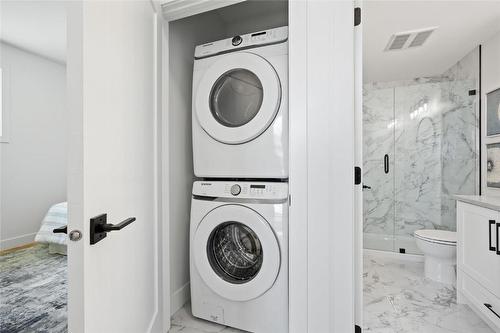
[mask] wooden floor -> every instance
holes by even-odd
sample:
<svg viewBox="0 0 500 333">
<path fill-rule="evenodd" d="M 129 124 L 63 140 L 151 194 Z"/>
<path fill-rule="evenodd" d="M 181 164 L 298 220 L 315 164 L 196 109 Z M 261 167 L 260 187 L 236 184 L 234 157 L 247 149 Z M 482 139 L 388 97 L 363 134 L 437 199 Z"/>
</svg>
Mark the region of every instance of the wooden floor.
<svg viewBox="0 0 500 333">
<path fill-rule="evenodd" d="M 1 250 L 0 251 L 0 256 L 8 254 L 12 252 L 18 251 L 20 250 L 29 248 L 34 246 L 38 243 L 32 242 L 27 244 L 22 245 L 7 249 Z"/>
</svg>

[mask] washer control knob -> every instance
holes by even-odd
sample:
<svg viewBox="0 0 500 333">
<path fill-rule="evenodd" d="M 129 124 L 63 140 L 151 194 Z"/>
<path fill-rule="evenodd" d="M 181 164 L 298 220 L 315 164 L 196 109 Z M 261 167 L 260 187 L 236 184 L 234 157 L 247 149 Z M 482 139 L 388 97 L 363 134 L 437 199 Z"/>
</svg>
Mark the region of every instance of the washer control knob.
<svg viewBox="0 0 500 333">
<path fill-rule="evenodd" d="M 232 185 L 230 190 L 232 195 L 235 196 L 239 195 L 241 193 L 241 189 L 240 185 L 236 184 Z"/>
<path fill-rule="evenodd" d="M 236 36 L 232 38 L 232 44 L 233 46 L 237 46 L 241 44 L 243 40 L 241 36 Z"/>
</svg>

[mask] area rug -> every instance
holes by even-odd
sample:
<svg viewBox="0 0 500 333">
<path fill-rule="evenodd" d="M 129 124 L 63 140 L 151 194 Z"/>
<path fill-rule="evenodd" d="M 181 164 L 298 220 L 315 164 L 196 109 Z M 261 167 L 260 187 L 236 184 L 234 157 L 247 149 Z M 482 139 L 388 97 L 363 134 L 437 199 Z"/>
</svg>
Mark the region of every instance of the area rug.
<svg viewBox="0 0 500 333">
<path fill-rule="evenodd" d="M 49 254 L 48 245 L 37 244 L 31 247 L 0 255 L 0 332 L 5 333 L 30 332 L 49 332 L 54 333 L 67 332 L 67 256 L 56 254 Z"/>
</svg>

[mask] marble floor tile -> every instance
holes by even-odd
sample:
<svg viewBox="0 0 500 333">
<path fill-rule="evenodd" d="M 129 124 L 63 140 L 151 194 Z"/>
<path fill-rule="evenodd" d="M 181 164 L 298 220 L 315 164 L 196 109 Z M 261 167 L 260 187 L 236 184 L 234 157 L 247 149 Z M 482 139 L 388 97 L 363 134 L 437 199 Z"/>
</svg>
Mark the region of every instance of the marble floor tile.
<svg viewBox="0 0 500 333">
<path fill-rule="evenodd" d="M 174 314 L 171 321 L 171 328 L 169 333 L 235 333 L 246 333 L 244 331 L 229 327 L 210 322 L 202 319 L 196 318 L 192 315 L 190 303 L 188 303 Z"/>
<path fill-rule="evenodd" d="M 364 332 L 379 333 L 446 333 L 450 332 L 461 333 L 494 333 L 467 305 L 456 304 L 456 287 L 441 284 L 424 278 L 424 271 L 423 262 L 408 261 L 365 254 L 364 259 Z"/>
</svg>

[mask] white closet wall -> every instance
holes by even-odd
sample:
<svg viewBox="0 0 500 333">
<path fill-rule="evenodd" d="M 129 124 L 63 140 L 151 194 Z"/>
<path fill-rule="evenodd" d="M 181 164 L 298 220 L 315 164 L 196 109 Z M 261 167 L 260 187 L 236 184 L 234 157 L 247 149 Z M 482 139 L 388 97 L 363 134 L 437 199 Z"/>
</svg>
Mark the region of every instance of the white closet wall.
<svg viewBox="0 0 500 333">
<path fill-rule="evenodd" d="M 171 23 L 169 29 L 170 48 L 169 53 L 170 78 L 169 83 L 169 111 L 170 181 L 170 228 L 171 296 L 171 313 L 177 311 L 189 298 L 189 232 L 191 193 L 194 176 L 193 169 L 191 119 L 192 77 L 194 58 L 194 49 L 196 45 L 205 43 L 218 38 L 224 32 L 223 25 L 215 14 L 210 12 Z"/>
<path fill-rule="evenodd" d="M 192 155 L 192 119 L 191 115 L 192 83 L 192 76 L 195 46 L 241 34 L 287 25 L 288 21 L 288 3 L 284 1 L 274 1 L 258 2 L 253 1 L 237 4 L 169 23 L 169 36 L 170 46 L 168 58 L 169 65 L 168 112 L 168 133 L 170 161 L 169 170 L 169 199 L 170 268 L 171 314 L 175 312 L 190 299 L 189 286 L 189 230 L 191 197 L 192 185 L 194 177 Z"/>
</svg>

